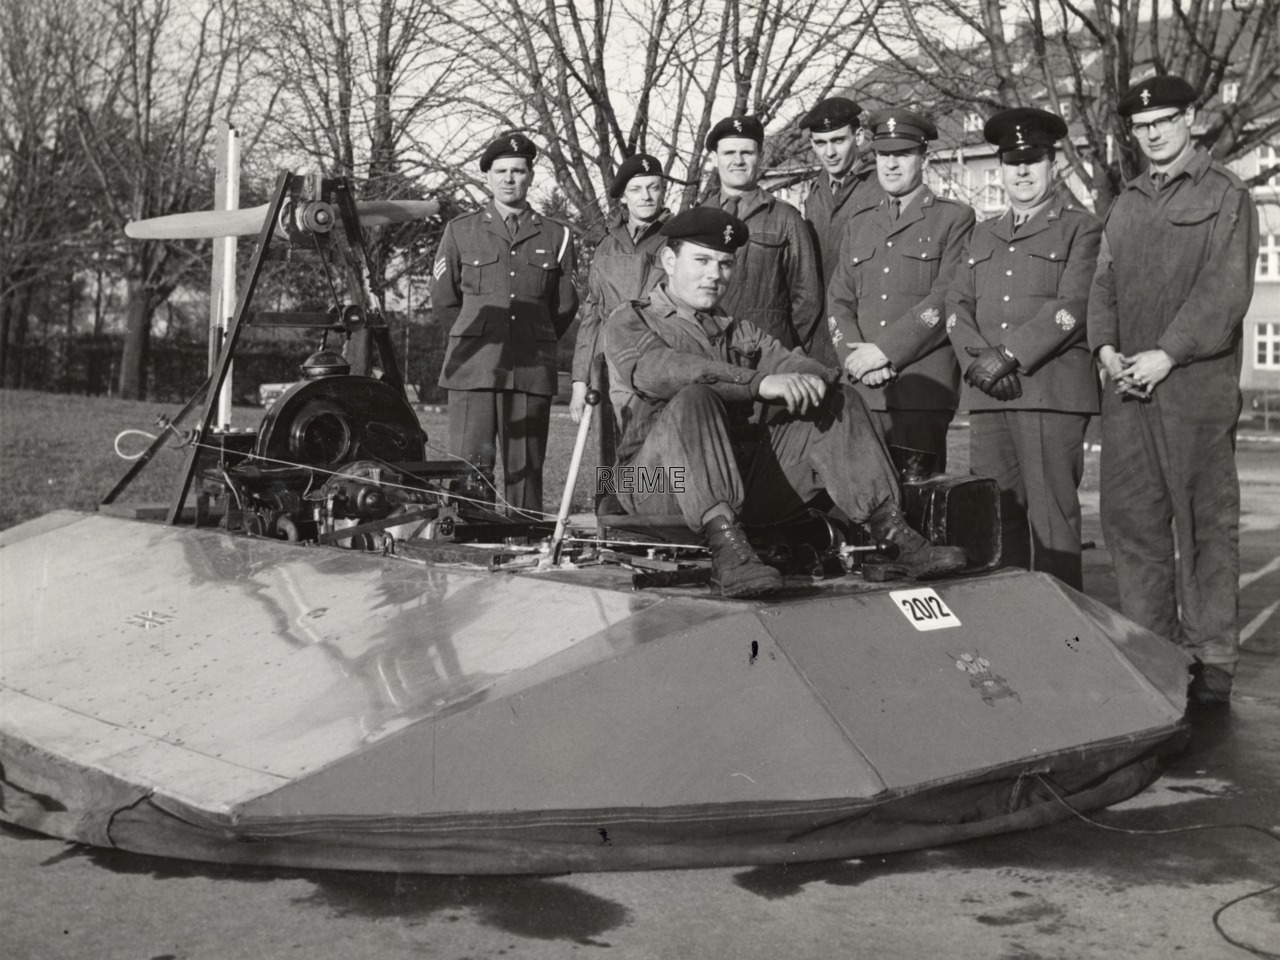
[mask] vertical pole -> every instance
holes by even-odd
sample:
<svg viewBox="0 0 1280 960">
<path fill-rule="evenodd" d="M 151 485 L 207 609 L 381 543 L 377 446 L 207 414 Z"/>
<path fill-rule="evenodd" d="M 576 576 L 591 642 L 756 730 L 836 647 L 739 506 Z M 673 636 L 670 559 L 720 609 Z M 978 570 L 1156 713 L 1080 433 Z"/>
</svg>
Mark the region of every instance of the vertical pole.
<svg viewBox="0 0 1280 960">
<path fill-rule="evenodd" d="M 213 269 L 210 304 L 208 371 L 211 375 L 217 366 L 230 318 L 236 303 L 236 279 L 235 264 L 237 240 L 233 236 L 214 239 Z M 239 149 L 239 134 L 227 119 L 218 119 L 214 210 L 238 210 L 240 188 Z M 231 374 L 229 370 L 217 400 L 215 426 L 228 427 L 231 419 L 232 385 Z"/>
</svg>

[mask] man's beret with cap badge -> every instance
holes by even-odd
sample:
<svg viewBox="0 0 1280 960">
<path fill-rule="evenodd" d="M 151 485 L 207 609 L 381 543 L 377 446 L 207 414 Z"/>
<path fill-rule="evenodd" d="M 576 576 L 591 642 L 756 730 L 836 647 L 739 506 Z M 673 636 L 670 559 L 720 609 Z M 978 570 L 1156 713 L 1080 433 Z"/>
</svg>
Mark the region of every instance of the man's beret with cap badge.
<svg viewBox="0 0 1280 960">
<path fill-rule="evenodd" d="M 669 219 L 658 232 L 670 240 L 683 240 L 721 252 L 732 253 L 747 242 L 749 230 L 745 222 L 717 207 L 699 206 L 685 210 Z"/>
<path fill-rule="evenodd" d="M 610 199 L 618 199 L 623 196 L 627 185 L 632 178 L 639 176 L 656 176 L 666 178 L 660 161 L 651 155 L 640 153 L 625 160 L 619 167 L 609 186 L 608 195 Z"/>
<path fill-rule="evenodd" d="M 820 134 L 839 129 L 845 126 L 850 126 L 856 129 L 858 125 L 858 117 L 862 112 L 862 108 L 856 102 L 844 97 L 831 97 L 823 100 L 801 117 L 798 123 L 800 129 Z"/>
<path fill-rule="evenodd" d="M 1068 129 L 1066 122 L 1058 115 L 1042 109 L 1027 107 L 1018 107 L 999 112 L 991 117 L 984 126 L 983 135 L 986 140 L 997 147 L 1002 162 L 1033 162 L 1045 156 L 1057 142 L 1067 135 Z"/>
<path fill-rule="evenodd" d="M 1197 98 L 1197 92 L 1184 78 L 1170 75 L 1149 77 L 1129 89 L 1120 99 L 1117 105 L 1117 112 L 1123 117 L 1129 117 L 1136 113 L 1168 107 L 1184 108 L 1194 103 Z"/>
<path fill-rule="evenodd" d="M 510 131 L 497 138 L 487 146 L 480 158 L 480 171 L 486 174 L 497 159 L 518 157 L 527 159 L 531 166 L 538 153 L 538 148 L 529 138 L 522 133 Z"/>
<path fill-rule="evenodd" d="M 762 123 L 757 117 L 748 115 L 731 117 L 723 119 L 714 125 L 705 140 L 704 149 L 708 151 L 715 150 L 720 140 L 724 138 L 742 138 L 751 139 L 762 146 L 764 137 Z"/>
<path fill-rule="evenodd" d="M 875 111 L 867 117 L 864 125 L 871 135 L 870 142 L 871 149 L 878 151 L 894 151 L 915 148 L 937 139 L 938 133 L 936 126 L 924 116 L 908 110 L 895 108 Z"/>
</svg>

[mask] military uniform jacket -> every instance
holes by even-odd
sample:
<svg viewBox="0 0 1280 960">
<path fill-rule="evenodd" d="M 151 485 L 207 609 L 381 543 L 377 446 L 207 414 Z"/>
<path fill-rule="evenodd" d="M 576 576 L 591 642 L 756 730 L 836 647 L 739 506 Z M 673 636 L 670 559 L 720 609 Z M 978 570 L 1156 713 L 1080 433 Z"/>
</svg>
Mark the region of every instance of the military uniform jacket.
<svg viewBox="0 0 1280 960">
<path fill-rule="evenodd" d="M 1028 409 L 1095 414 L 1099 408 L 1098 380 L 1086 338 L 1086 309 L 1100 241 L 1102 222 L 1076 202 L 1056 195 L 1015 233 L 1012 209 L 996 219 L 979 223 L 971 233 L 964 259 L 946 295 L 947 328 L 962 371 L 972 362 L 967 347 L 1005 346 L 1018 360 L 1023 394 L 1019 400 L 999 401 L 965 383 L 959 406 L 970 411 Z"/>
<path fill-rule="evenodd" d="M 838 192 L 833 194 L 829 174 L 824 170 L 812 183 L 804 204 L 804 216 L 812 226 L 821 263 L 821 278 L 824 288 L 828 286 L 839 262 L 842 241 L 849 223 L 860 213 L 875 208 L 884 194 L 877 177 L 874 162 L 868 167 L 862 162 L 857 162 Z"/>
<path fill-rule="evenodd" d="M 1089 304 L 1088 337 L 1093 351 L 1110 344 L 1126 356 L 1159 347 L 1177 364 L 1159 390 L 1195 398 L 1195 403 L 1215 412 L 1234 411 L 1238 400 L 1243 320 L 1252 296 L 1259 235 L 1258 214 L 1247 188 L 1236 175 L 1198 149 L 1183 169 L 1158 192 L 1147 173 L 1130 182 L 1113 205 L 1106 221 L 1104 240 Z"/>
<path fill-rule="evenodd" d="M 790 350 L 751 323 L 730 317 L 720 308 L 697 314 L 674 304 L 664 282 L 651 290 L 649 297 L 624 303 L 607 319 L 606 355 L 609 367 L 610 396 L 622 430 L 617 449 L 618 463 L 625 464 L 642 446 L 652 426 L 668 401 L 684 388 L 697 383 L 710 387 L 724 400 L 729 412 L 731 433 L 736 436 L 747 434 L 760 381 L 768 374 L 790 372 L 810 373 L 831 380 L 830 370 L 798 349 Z"/>
<path fill-rule="evenodd" d="M 888 197 L 849 223 L 838 264 L 828 289 L 828 321 L 838 357 L 843 361 L 849 343 L 875 343 L 888 357 L 900 376 L 883 388 L 856 385 L 869 410 L 955 409 L 959 395 L 960 373 L 943 324 L 946 290 L 963 261 L 964 248 L 976 217 L 968 205 L 937 197 L 926 185 L 894 222 L 891 218 Z"/>
<path fill-rule="evenodd" d="M 432 301 L 435 319 L 449 327 L 449 340 L 439 384 L 448 389 L 512 390 L 550 396 L 557 391 L 556 342 L 572 322 L 579 301 L 572 281 L 577 257 L 568 227 L 531 211 L 522 212 L 518 234 L 513 238 L 492 202 L 482 209 L 453 219 L 444 229 L 433 271 Z"/>
<path fill-rule="evenodd" d="M 592 359 L 603 350 L 602 323 L 622 302 L 644 297 L 653 286 L 665 276 L 656 258 L 665 241 L 658 231 L 671 214 L 664 210 L 640 235 L 634 243 L 624 214 L 620 212 L 611 217 L 606 237 L 597 246 L 592 256 L 588 279 L 587 295 L 575 345 L 572 370 L 574 381 L 589 382 Z"/>
<path fill-rule="evenodd" d="M 721 306 L 730 316 L 753 324 L 776 339 L 787 349 L 798 346 L 830 361 L 830 349 L 822 323 L 822 290 L 816 253 L 808 225 L 797 209 L 765 190 L 758 188 L 740 198 L 738 216 L 749 228 L 749 242 L 736 251 L 734 272 Z M 720 206 L 717 197 L 705 205 Z"/>
</svg>

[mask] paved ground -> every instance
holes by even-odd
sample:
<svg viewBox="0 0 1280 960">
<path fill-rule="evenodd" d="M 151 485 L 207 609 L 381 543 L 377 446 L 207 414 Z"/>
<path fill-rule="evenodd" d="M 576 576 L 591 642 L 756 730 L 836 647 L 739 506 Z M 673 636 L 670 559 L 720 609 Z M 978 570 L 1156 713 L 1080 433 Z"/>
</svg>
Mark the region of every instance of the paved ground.
<svg viewBox="0 0 1280 960">
<path fill-rule="evenodd" d="M 309 958 L 459 958 L 599 956 L 617 958 L 771 957 L 982 958 L 1238 958 L 1251 956 L 1214 930 L 1213 915 L 1228 902 L 1280 881 L 1280 844 L 1250 830 L 1228 828 L 1157 836 L 1114 833 L 1075 821 L 1048 828 L 898 856 L 785 867 L 529 878 L 439 878 L 235 869 L 94 850 L 11 829 L 0 830 L 0 956 L 7 958 Z M 1192 744 L 1168 774 L 1146 793 L 1098 815 L 1107 825 L 1134 830 L 1162 830 L 1202 823 L 1246 823 L 1280 829 L 1280 444 L 1241 443 L 1244 508 L 1241 621 L 1246 639 L 1235 701 L 1228 712 L 1194 718 Z M 1227 907 L 1217 919 L 1226 935 L 1280 955 L 1280 890 Z M 1115 589 L 1104 548 L 1086 553 L 1087 592 L 1114 603 Z M 1087 535 L 1101 546 L 1096 496 L 1085 496 Z"/>
</svg>

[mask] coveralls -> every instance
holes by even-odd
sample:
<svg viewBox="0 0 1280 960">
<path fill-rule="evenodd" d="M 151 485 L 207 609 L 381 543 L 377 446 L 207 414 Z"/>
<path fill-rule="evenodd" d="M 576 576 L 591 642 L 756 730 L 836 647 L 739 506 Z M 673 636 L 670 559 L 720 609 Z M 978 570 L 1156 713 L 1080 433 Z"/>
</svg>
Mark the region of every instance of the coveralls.
<svg viewBox="0 0 1280 960">
<path fill-rule="evenodd" d="M 604 321 L 622 302 L 643 297 L 665 275 L 658 261 L 658 253 L 665 243 L 658 231 L 670 217 L 670 210 L 664 210 L 634 238 L 625 211 L 619 211 L 610 218 L 607 234 L 592 254 L 587 287 L 587 295 L 576 340 L 572 366 L 572 380 L 594 385 L 607 395 L 608 383 L 592 384 L 592 365 L 596 356 L 604 352 Z M 616 427 L 613 417 L 600 417 L 598 423 L 600 442 L 600 463 L 612 463 L 615 457 Z"/>
<path fill-rule="evenodd" d="M 942 320 L 947 289 L 963 260 L 964 246 L 976 218 L 971 207 L 936 195 L 924 185 L 894 220 L 887 195 L 876 207 L 851 220 L 839 260 L 828 289 L 828 318 L 838 358 L 843 362 L 851 343 L 875 343 L 891 361 L 899 376 L 881 388 L 856 384 L 860 396 L 879 421 L 890 444 L 933 452 L 938 456 L 938 471 L 946 471 L 946 434 L 958 403 L 960 372 Z"/>
<path fill-rule="evenodd" d="M 521 212 L 514 237 L 491 201 L 483 209 L 454 218 L 444 229 L 433 271 L 432 301 L 436 319 L 449 327 L 449 340 L 439 384 L 449 390 L 450 443 L 453 453 L 469 461 L 487 476 L 493 477 L 497 452 L 494 436 L 500 438 L 504 467 L 504 497 L 513 507 L 534 511 L 542 510 L 542 470 L 548 433 L 551 398 L 557 390 L 556 343 L 572 322 L 579 302 L 572 278 L 577 265 L 574 244 L 568 228 L 527 208 Z"/>
<path fill-rule="evenodd" d="M 825 364 L 834 364 L 834 356 L 822 318 L 823 296 L 817 256 L 808 225 L 797 209 L 760 187 L 739 197 L 736 216 L 749 226 L 748 242 L 736 251 L 732 279 L 720 305 L 731 317 L 750 322 L 779 341 L 786 350 L 797 346 Z M 721 206 L 719 198 L 714 196 L 704 206 Z"/>
<path fill-rule="evenodd" d="M 1258 213 L 1245 186 L 1237 176 L 1198 149 L 1160 190 L 1146 173 L 1129 182 L 1110 210 L 1089 309 L 1089 342 L 1094 351 L 1110 344 L 1125 356 L 1156 348 L 1164 350 L 1176 364 L 1146 402 L 1117 396 L 1109 384 L 1102 402 L 1101 511 L 1104 536 L 1116 570 L 1122 612 L 1137 623 L 1184 646 L 1197 659 L 1233 674 L 1238 657 L 1239 485 L 1234 455 L 1236 427 L 1241 404 L 1242 322 L 1252 296 L 1259 237 Z"/>
<path fill-rule="evenodd" d="M 995 478 L 1001 491 L 1002 555 L 1006 564 L 1047 572 L 1078 590 L 1082 589 L 1081 522 L 1078 487 L 1083 475 L 1083 440 L 1089 417 L 1098 411 L 1098 381 L 1086 338 L 1086 312 L 1102 227 L 1101 221 L 1074 201 L 1055 195 L 1016 230 L 1013 210 L 976 226 L 970 236 L 966 257 L 947 295 L 947 328 L 962 370 L 974 360 L 965 348 L 1003 345 L 1018 360 L 1022 397 L 1000 402 L 967 383 L 962 386 L 960 407 L 970 411 L 970 469 L 973 474 Z"/>
<path fill-rule="evenodd" d="M 781 405 L 767 405 L 765 422 L 751 420 L 760 382 L 770 373 L 809 373 L 830 380 L 835 373 L 797 349 L 790 350 L 752 324 L 734 319 L 718 308 L 703 312 L 676 306 L 663 284 L 653 289 L 648 299 L 625 303 L 609 318 L 607 350 L 613 402 L 623 425 L 617 463 L 649 470 L 679 469 L 679 489 L 618 493 L 629 514 L 681 515 L 691 530 L 700 530 L 705 514 L 722 502 L 748 523 L 784 520 L 801 513 L 806 503 L 824 489 L 851 519 L 864 522 L 882 503 L 899 501 L 897 480 L 885 446 L 855 391 L 832 387 L 817 410 L 793 416 Z"/>
</svg>

